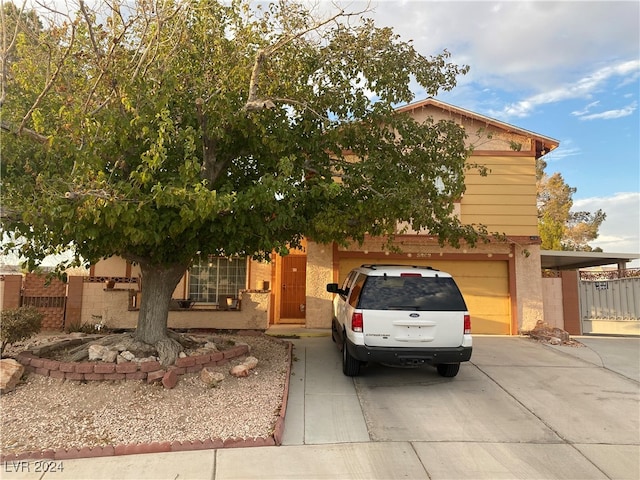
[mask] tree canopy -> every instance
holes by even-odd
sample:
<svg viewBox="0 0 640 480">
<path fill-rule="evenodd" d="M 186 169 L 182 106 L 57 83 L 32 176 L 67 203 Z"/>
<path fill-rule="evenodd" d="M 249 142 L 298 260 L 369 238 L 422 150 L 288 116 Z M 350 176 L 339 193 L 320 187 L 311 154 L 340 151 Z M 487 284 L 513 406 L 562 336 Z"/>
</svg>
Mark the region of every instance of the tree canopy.
<svg viewBox="0 0 640 480">
<path fill-rule="evenodd" d="M 539 228 L 543 249 L 552 250 L 587 251 L 595 251 L 588 243 L 597 238 L 600 225 L 606 219 L 606 214 L 600 209 L 594 213 L 583 211 L 572 211 L 573 203 L 573 195 L 578 189 L 569 186 L 560 173 L 555 173 L 550 176 L 545 173 L 546 163 L 543 159 L 539 159 L 537 165 L 538 212 Z"/>
<path fill-rule="evenodd" d="M 479 228 L 462 224 L 453 214 L 453 203 L 463 192 L 466 150 L 463 130 L 452 122 L 417 122 L 393 108 L 413 100 L 412 87 L 419 85 L 428 96 L 452 88 L 469 67 L 451 64 L 448 51 L 426 57 L 388 28 L 379 28 L 362 12 L 321 12 L 290 1 L 253 5 L 249 1 L 179 0 L 91 4 L 79 0 L 74 11 L 38 10 L 39 16 L 6 3 L 2 13 L 2 231 L 22 240 L 20 251 L 34 265 L 46 255 L 70 246 L 77 262 L 93 262 L 116 254 L 141 265 L 144 287 L 157 293 L 143 295 L 138 330 L 147 322 L 166 326 L 166 306 L 177 281 L 198 252 L 266 258 L 273 250 L 284 253 L 306 236 L 318 242 L 362 240 L 365 235 L 392 236 L 399 221 L 408 222 L 415 230 L 426 229 L 443 243 L 476 242 Z M 150 343 L 164 337 L 164 333 L 140 335 Z M 158 276 L 165 289 L 151 283 Z"/>
</svg>

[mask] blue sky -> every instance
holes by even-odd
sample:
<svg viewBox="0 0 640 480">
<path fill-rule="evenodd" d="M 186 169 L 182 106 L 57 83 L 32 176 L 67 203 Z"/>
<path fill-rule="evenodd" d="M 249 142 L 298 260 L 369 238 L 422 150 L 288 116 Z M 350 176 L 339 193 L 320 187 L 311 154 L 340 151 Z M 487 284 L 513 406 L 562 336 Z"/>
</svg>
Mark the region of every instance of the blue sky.
<svg viewBox="0 0 640 480">
<path fill-rule="evenodd" d="M 411 39 L 422 54 L 433 55 L 447 48 L 455 63 L 469 65 L 471 69 L 454 90 L 438 96 L 440 100 L 558 140 L 560 147 L 544 158 L 548 161 L 547 173 L 561 172 L 567 184 L 578 189 L 574 196 L 574 210 L 595 211 L 601 207 L 608 215 L 601 228 L 599 239 L 591 243 L 608 252 L 640 253 L 640 2 L 590 1 L 571 2 L 515 1 L 461 1 L 373 0 L 371 15 L 379 26 L 392 26 L 404 41 Z M 345 8 L 362 7 L 363 2 L 339 2 Z M 426 95 L 416 88 L 416 101 Z"/>
</svg>

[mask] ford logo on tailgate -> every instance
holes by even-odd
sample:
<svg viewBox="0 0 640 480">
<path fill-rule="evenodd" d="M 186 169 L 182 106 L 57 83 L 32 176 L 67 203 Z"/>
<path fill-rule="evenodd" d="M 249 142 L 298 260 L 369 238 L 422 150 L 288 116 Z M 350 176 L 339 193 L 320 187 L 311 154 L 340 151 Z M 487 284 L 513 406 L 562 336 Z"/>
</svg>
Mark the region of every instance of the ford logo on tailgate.
<svg viewBox="0 0 640 480">
<path fill-rule="evenodd" d="M 420 315 L 417 313 L 411 313 L 409 316 L 412 318 L 418 318 Z"/>
</svg>

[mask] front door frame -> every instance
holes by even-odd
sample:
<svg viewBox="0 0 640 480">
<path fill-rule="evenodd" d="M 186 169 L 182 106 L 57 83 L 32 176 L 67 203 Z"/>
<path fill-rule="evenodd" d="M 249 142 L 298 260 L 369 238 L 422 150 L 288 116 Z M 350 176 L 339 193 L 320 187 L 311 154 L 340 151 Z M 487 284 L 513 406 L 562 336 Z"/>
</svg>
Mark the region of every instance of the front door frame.
<svg viewBox="0 0 640 480">
<path fill-rule="evenodd" d="M 279 255 L 274 255 L 275 259 L 272 271 L 271 286 L 272 284 L 271 309 L 271 313 L 270 324 L 285 324 L 289 323 L 302 324 L 306 324 L 306 309 L 304 318 L 288 319 L 282 317 L 281 307 L 283 296 L 283 257 Z M 306 252 L 306 238 L 302 243 L 302 250 L 291 250 L 289 255 L 303 256 L 307 259 Z M 305 307 L 307 302 L 305 297 Z M 306 285 L 306 277 L 305 279 L 305 287 Z"/>
</svg>

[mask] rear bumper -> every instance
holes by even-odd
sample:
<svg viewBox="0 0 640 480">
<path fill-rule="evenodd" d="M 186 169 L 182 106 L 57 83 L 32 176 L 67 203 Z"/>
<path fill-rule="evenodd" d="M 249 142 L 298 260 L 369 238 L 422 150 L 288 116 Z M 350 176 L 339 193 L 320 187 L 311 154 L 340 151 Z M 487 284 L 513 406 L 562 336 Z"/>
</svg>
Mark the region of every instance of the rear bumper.
<svg viewBox="0 0 640 480">
<path fill-rule="evenodd" d="M 472 352 L 472 347 L 427 348 L 405 348 L 373 347 L 363 346 L 354 344 L 347 339 L 347 348 L 351 356 L 363 362 L 372 362 L 394 364 L 419 364 L 423 363 L 434 365 L 445 363 L 458 363 L 470 360 Z"/>
</svg>

